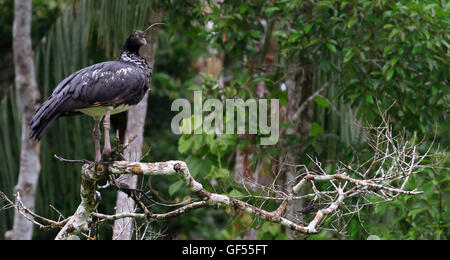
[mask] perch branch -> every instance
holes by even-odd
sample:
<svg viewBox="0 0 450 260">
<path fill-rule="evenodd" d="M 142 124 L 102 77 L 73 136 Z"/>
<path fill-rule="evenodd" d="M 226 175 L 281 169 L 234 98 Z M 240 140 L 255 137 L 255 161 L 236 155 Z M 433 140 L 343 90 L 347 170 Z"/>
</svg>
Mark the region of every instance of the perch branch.
<svg viewBox="0 0 450 260">
<path fill-rule="evenodd" d="M 383 117 L 383 125 L 368 128 L 369 145 L 373 150 L 372 158 L 361 163 L 353 160 L 348 164 L 338 161 L 336 170 L 332 173 L 326 172 L 321 162 L 311 158 L 314 168 L 309 169 L 304 165 L 286 164 L 286 167 L 305 168 L 294 180 L 296 184 L 289 191 L 274 185 L 262 188 L 266 196 L 243 195 L 242 198 L 278 201 L 280 205 L 272 212 L 233 197 L 208 191 L 198 181 L 193 178 L 185 162 L 175 161 L 148 163 L 121 161 L 101 162 L 93 165 L 86 161 L 62 160 L 68 162 L 86 162 L 81 171 L 81 202 L 74 215 L 60 222 L 53 221 L 39 216 L 24 206 L 20 199 L 19 193 L 16 205 L 1 194 L 7 205 L 2 209 L 14 207 L 30 221 L 42 228 L 54 228 L 63 226 L 55 239 L 79 239 L 87 234 L 92 226 L 99 223 L 127 218 L 143 219 L 148 225 L 151 221 L 165 219 L 178 216 L 193 210 L 208 207 L 222 207 L 248 213 L 261 219 L 281 225 L 304 234 L 314 234 L 320 231 L 320 226 L 326 218 L 332 218 L 331 228 L 338 231 L 346 227 L 349 221 L 341 221 L 344 217 L 358 214 L 364 206 L 395 200 L 400 194 L 411 195 L 421 194 L 421 191 L 406 189 L 410 176 L 418 173 L 424 169 L 434 167 L 432 162 L 425 165 L 421 164 L 425 158 L 432 159 L 437 157 L 437 153 L 432 153 L 430 148 L 420 156 L 418 147 L 421 143 L 416 144 L 414 140 L 409 140 L 402 134 L 393 137 L 391 127 L 387 125 L 388 120 Z M 152 200 L 145 191 L 131 189 L 115 181 L 116 175 L 155 176 L 179 176 L 184 182 L 187 188 L 199 199 L 176 205 L 180 207 L 165 213 L 154 213 L 142 202 L 141 197 Z M 96 190 L 113 186 L 124 192 L 133 199 L 141 213 L 124 213 L 109 215 L 97 212 L 97 207 L 100 201 L 100 193 Z M 309 204 L 304 208 L 296 210 L 301 219 L 286 213 L 287 204 L 299 198 L 310 198 Z M 109 180 L 109 184 L 102 187 L 98 185 L 101 180 Z M 328 185 L 316 185 L 327 181 Z M 299 191 L 310 191 L 302 193 L 298 196 Z M 354 197 L 358 199 L 346 200 Z"/>
</svg>

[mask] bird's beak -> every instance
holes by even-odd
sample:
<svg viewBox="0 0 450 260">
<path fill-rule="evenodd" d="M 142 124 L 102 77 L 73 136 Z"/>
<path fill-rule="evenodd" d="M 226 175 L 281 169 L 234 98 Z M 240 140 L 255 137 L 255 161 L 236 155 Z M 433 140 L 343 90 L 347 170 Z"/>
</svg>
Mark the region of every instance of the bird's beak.
<svg viewBox="0 0 450 260">
<path fill-rule="evenodd" d="M 142 38 L 141 41 L 142 45 L 145 45 L 143 46 L 148 45 L 148 43 L 146 39 L 144 38 Z"/>
</svg>

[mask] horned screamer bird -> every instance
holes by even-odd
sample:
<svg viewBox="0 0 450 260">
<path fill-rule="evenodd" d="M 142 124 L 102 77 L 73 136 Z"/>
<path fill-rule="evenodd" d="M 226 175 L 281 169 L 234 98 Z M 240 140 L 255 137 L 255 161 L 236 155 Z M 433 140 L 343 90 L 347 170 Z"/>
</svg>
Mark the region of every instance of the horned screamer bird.
<svg viewBox="0 0 450 260">
<path fill-rule="evenodd" d="M 100 150 L 100 122 L 105 116 L 103 125 L 105 138 L 103 154 L 108 156 L 111 152 L 111 148 L 109 132 L 110 128 L 110 116 L 127 110 L 132 106 L 138 104 L 150 88 L 150 83 L 152 75 L 152 71 L 144 58 L 139 55 L 140 46 L 147 45 L 145 34 L 153 25 L 162 24 L 157 22 L 144 31 L 135 31 L 125 42 L 119 59 L 115 61 L 104 62 L 87 67 L 72 74 L 59 83 L 51 95 L 37 110 L 30 121 L 31 137 L 38 141 L 54 121 L 60 117 L 75 114 L 87 114 L 95 119 L 93 134 L 96 154 L 95 161 L 102 161 L 102 154 Z"/>
</svg>

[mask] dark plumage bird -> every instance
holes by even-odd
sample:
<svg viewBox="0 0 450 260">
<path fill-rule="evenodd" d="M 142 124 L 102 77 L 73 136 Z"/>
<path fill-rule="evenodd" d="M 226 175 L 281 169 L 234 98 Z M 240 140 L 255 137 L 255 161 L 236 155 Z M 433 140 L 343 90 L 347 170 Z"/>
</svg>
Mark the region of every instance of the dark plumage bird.
<svg viewBox="0 0 450 260">
<path fill-rule="evenodd" d="M 109 138 L 110 116 L 128 110 L 130 107 L 139 103 L 149 89 L 152 73 L 151 69 L 143 57 L 140 56 L 139 51 L 140 47 L 147 44 L 144 31 L 135 31 L 126 41 L 123 47 L 121 55 L 119 60 L 106 62 L 93 65 L 82 69 L 72 74 L 59 83 L 51 95 L 38 109 L 33 116 L 30 125 L 32 131 L 31 137 L 38 141 L 54 121 L 60 117 L 70 115 L 82 113 L 93 117 L 95 121 L 93 136 L 95 142 L 96 156 L 96 161 L 101 161 L 100 144 L 100 133 L 99 124 L 103 117 L 105 117 L 104 123 L 105 143 L 103 154 L 108 154 L 112 151 Z"/>
</svg>

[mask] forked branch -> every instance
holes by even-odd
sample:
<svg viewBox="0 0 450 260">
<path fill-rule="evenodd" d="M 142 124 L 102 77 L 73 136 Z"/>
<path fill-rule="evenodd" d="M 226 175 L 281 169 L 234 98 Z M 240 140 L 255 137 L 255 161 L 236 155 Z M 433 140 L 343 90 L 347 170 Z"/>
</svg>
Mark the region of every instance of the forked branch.
<svg viewBox="0 0 450 260">
<path fill-rule="evenodd" d="M 314 234 L 320 231 L 321 226 L 330 218 L 334 221 L 340 221 L 342 217 L 357 214 L 364 206 L 393 200 L 402 195 L 420 195 L 422 191 L 406 189 L 411 175 L 419 173 L 425 168 L 434 167 L 432 160 L 438 156 L 429 149 L 423 154 L 419 154 L 419 143 L 407 139 L 404 134 L 393 136 L 392 130 L 384 118 L 383 125 L 368 128 L 369 136 L 369 144 L 373 151 L 373 156 L 367 161 L 346 164 L 340 161 L 333 173 L 326 172 L 319 161 L 312 159 L 313 167 L 300 166 L 305 170 L 300 173 L 293 188 L 287 191 L 281 189 L 275 190 L 275 185 L 270 188 L 274 196 L 253 196 L 259 198 L 280 202 L 276 210 L 269 211 L 234 197 L 211 192 L 205 189 L 202 184 L 193 178 L 185 162 L 175 161 L 148 163 L 122 161 L 104 162 L 94 165 L 86 164 L 82 167 L 81 202 L 74 215 L 62 221 L 53 221 L 39 216 L 28 209 L 21 202 L 19 193 L 15 205 L 3 194 L 3 198 L 10 207 L 14 207 L 30 221 L 42 228 L 62 228 L 55 239 L 67 239 L 89 237 L 90 228 L 96 224 L 126 218 L 140 219 L 148 222 L 175 217 L 200 208 L 211 207 L 229 208 L 248 213 L 264 220 L 279 224 L 303 234 Z M 139 193 L 146 195 L 145 191 L 129 189 L 116 182 L 116 177 L 123 175 L 152 176 L 179 176 L 190 191 L 196 195 L 197 200 L 178 205 L 178 208 L 164 213 L 153 213 L 140 198 Z M 97 212 L 97 207 L 100 201 L 100 189 L 113 186 L 123 191 L 135 200 L 139 211 L 110 215 Z M 302 216 L 301 220 L 286 213 L 287 204 L 299 198 L 311 198 L 308 208 L 298 210 Z M 109 185 L 101 187 L 97 184 L 103 180 L 109 181 Z M 348 198 L 364 199 L 364 203 L 356 202 Z M 242 196 L 251 200 L 253 195 Z M 334 230 L 339 231 L 333 224 Z"/>
</svg>

